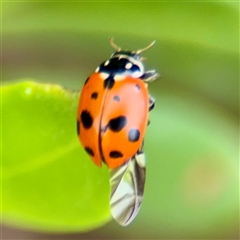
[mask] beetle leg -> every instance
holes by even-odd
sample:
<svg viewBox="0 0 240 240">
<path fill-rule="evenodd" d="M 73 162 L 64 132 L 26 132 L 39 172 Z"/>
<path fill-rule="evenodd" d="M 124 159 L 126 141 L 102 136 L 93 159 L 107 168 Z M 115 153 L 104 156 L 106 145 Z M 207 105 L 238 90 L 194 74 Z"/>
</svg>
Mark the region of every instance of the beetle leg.
<svg viewBox="0 0 240 240">
<path fill-rule="evenodd" d="M 155 104 L 155 100 L 150 94 L 149 96 L 149 112 L 154 108 Z M 148 119 L 147 127 L 150 123 L 150 120 Z"/>
<path fill-rule="evenodd" d="M 145 82 L 151 82 L 153 81 L 160 76 L 156 71 L 157 70 L 152 70 L 145 72 L 140 78 Z"/>
<path fill-rule="evenodd" d="M 154 108 L 155 104 L 155 100 L 150 94 L 149 96 L 149 112 Z"/>
</svg>

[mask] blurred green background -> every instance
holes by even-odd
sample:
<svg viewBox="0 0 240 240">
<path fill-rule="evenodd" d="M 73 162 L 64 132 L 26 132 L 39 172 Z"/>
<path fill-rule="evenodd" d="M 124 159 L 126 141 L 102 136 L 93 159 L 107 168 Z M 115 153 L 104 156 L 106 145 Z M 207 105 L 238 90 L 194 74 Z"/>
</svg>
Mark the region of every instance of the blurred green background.
<svg viewBox="0 0 240 240">
<path fill-rule="evenodd" d="M 37 82 L 59 84 L 71 90 L 80 90 L 86 78 L 98 65 L 112 54 L 113 50 L 109 45 L 108 38 L 113 35 L 116 43 L 123 48 L 134 50 L 144 47 L 156 39 L 156 44 L 142 55 L 147 58 L 147 69 L 157 69 L 162 77 L 149 85 L 150 92 L 156 99 L 156 108 L 150 113 L 151 124 L 147 129 L 145 149 L 147 160 L 147 179 L 144 200 L 139 214 L 133 223 L 124 229 L 113 221 L 102 227 L 87 233 L 78 233 L 76 228 L 73 235 L 49 235 L 31 232 L 31 239 L 39 237 L 76 238 L 132 239 L 175 238 L 181 239 L 192 238 L 234 238 L 238 239 L 239 229 L 239 165 L 238 119 L 239 99 L 239 3 L 235 2 L 164 2 L 103 2 L 99 1 L 89 2 L 6 2 L 2 3 L 2 79 L 4 85 L 31 78 Z M 13 238 L 17 232 L 4 227 L 3 237 Z M 27 230 L 20 233 L 23 239 L 29 236 Z M 65 227 L 64 234 L 72 232 L 71 228 Z M 53 232 L 62 232 L 63 230 L 55 228 Z"/>
</svg>

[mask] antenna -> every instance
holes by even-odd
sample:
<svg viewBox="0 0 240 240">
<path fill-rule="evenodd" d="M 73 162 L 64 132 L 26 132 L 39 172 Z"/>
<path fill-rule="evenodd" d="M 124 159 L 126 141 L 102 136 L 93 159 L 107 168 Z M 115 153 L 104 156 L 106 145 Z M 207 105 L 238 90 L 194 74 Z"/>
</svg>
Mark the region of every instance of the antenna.
<svg viewBox="0 0 240 240">
<path fill-rule="evenodd" d="M 120 47 L 115 44 L 113 40 L 115 38 L 111 37 L 110 36 L 109 41 L 111 46 L 118 51 L 122 50 L 121 49 Z M 146 47 L 142 49 L 137 50 L 135 53 L 135 54 L 139 54 L 143 52 L 144 51 L 145 51 L 155 44 L 155 40 Z"/>
<path fill-rule="evenodd" d="M 122 50 L 121 49 L 120 47 L 116 45 L 113 41 L 114 38 L 112 37 L 110 37 L 109 40 L 111 46 L 118 51 Z"/>
<path fill-rule="evenodd" d="M 155 44 L 156 41 L 155 40 L 146 47 L 142 49 L 137 50 L 136 53 L 136 54 L 140 54 L 141 52 L 145 51 Z"/>
</svg>

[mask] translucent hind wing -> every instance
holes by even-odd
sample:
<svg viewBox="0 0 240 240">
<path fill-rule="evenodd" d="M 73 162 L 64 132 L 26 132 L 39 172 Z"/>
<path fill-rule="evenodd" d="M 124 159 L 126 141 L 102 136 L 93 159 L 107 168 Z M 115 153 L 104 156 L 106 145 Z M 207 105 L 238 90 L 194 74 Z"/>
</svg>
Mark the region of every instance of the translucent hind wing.
<svg viewBox="0 0 240 240">
<path fill-rule="evenodd" d="M 111 193 L 110 202 L 111 212 L 113 217 L 120 225 L 125 226 L 132 222 L 132 221 L 136 216 L 140 208 L 142 201 L 144 191 L 145 177 L 146 173 L 145 160 L 145 156 L 144 152 L 138 152 L 125 164 L 116 169 L 110 169 L 110 181 Z"/>
</svg>

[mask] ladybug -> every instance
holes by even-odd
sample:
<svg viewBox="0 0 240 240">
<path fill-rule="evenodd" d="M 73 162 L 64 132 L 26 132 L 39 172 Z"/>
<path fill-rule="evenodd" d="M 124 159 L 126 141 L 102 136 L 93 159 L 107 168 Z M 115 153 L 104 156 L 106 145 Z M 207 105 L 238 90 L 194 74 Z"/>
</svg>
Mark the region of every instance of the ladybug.
<svg viewBox="0 0 240 240">
<path fill-rule="evenodd" d="M 80 96 L 77 112 L 77 133 L 80 141 L 86 152 L 97 166 L 101 167 L 103 162 L 107 165 L 110 171 L 110 177 L 111 193 L 110 202 L 112 214 L 116 221 L 120 224 L 124 226 L 128 224 L 133 220 L 139 209 L 143 193 L 145 178 L 145 157 L 143 149 L 143 143 L 147 125 L 149 124 L 148 117 L 149 111 L 154 109 L 155 99 L 148 94 L 147 83 L 156 79 L 159 75 L 155 70 L 145 71 L 143 62 L 144 58 L 139 54 L 150 48 L 155 42 L 140 50 L 134 51 L 123 50 L 114 43 L 112 38 L 109 39 L 111 45 L 116 51 L 111 55 L 109 59 L 100 64 L 92 74 L 86 80 Z M 125 182 L 126 176 L 130 174 L 130 183 Z M 126 184 L 130 187 L 127 191 Z M 125 199 L 125 193 L 129 196 Z"/>
</svg>

